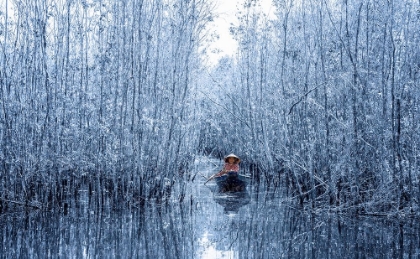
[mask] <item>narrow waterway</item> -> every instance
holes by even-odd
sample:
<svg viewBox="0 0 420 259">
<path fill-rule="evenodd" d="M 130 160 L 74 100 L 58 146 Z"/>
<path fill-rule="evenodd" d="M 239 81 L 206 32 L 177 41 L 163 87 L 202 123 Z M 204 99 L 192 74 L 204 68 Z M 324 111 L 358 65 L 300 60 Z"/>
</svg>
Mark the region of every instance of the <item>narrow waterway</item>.
<svg viewBox="0 0 420 259">
<path fill-rule="evenodd" d="M 248 188 L 247 192 L 239 197 L 231 195 L 213 193 L 214 183 L 204 185 L 205 177 L 215 172 L 220 162 L 203 157 L 196 161 L 196 176 L 194 182 L 188 184 L 185 200 L 182 205 L 178 204 L 175 197 L 164 206 L 160 206 L 153 203 L 146 205 L 147 209 L 132 207 L 124 209 L 106 208 L 98 211 L 90 206 L 87 197 L 81 195 L 76 207 L 60 212 L 46 212 L 36 211 L 0 215 L 0 258 L 190 258 L 419 258 L 420 252 L 419 225 L 413 220 L 398 221 L 393 219 L 364 217 L 356 218 L 324 213 L 314 214 L 295 208 L 289 200 L 280 194 L 257 190 L 255 186 Z"/>
</svg>

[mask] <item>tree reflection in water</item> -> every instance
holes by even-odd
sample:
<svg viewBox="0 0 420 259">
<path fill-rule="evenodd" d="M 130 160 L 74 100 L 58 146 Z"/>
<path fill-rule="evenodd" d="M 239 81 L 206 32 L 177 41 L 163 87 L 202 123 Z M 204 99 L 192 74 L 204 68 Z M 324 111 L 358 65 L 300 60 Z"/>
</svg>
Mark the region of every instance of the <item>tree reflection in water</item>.
<svg viewBox="0 0 420 259">
<path fill-rule="evenodd" d="M 380 218 L 358 217 L 346 217 L 334 214 L 315 214 L 293 208 L 292 204 L 280 194 L 251 189 L 237 202 L 230 196 L 214 195 L 208 187 L 201 182 L 193 182 L 189 188 L 187 201 L 180 205 L 174 200 L 163 206 L 150 204 L 143 208 L 106 208 L 96 209 L 86 200 L 75 202 L 78 206 L 65 212 L 35 212 L 0 215 L 0 258 L 177 258 L 375 258 L 417 258 L 419 254 L 419 227 L 415 220 L 398 221 Z"/>
</svg>

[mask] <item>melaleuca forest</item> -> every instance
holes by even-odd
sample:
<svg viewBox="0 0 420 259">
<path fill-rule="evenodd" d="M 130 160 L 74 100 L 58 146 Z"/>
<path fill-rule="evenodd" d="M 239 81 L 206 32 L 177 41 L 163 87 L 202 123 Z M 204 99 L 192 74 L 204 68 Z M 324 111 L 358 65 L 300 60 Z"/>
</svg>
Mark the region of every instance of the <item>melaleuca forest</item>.
<svg viewBox="0 0 420 259">
<path fill-rule="evenodd" d="M 412 0 L 394 1 L 334 0 L 250 0 L 236 1 L 230 23 L 220 10 L 223 1 L 197 0 L 5 0 L 0 5 L 0 201 L 0 253 L 7 258 L 115 258 L 296 258 L 377 257 L 410 258 L 418 255 L 419 229 L 415 221 L 420 214 L 420 146 L 420 90 L 420 2 Z M 232 50 L 223 53 L 223 45 L 215 47 L 221 29 L 216 24 L 222 16 L 231 41 L 224 44 Z M 221 170 L 233 160 L 239 168 L 237 172 Z M 378 239 L 380 250 L 372 249 Z M 270 12 L 264 12 L 268 2 Z"/>
</svg>

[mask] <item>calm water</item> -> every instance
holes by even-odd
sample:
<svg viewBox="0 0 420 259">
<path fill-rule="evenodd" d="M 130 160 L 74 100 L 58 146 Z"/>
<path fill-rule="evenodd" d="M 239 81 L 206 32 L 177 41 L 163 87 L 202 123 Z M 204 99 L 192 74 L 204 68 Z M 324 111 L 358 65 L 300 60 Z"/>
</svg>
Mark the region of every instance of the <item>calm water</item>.
<svg viewBox="0 0 420 259">
<path fill-rule="evenodd" d="M 419 225 L 415 220 L 398 221 L 380 218 L 353 218 L 340 216 L 333 214 L 314 214 L 296 209 L 283 197 L 250 188 L 246 194 L 239 198 L 225 195 L 214 195 L 212 191 L 213 185 L 204 186 L 204 178 L 197 177 L 189 187 L 187 201 L 182 205 L 172 202 L 167 206 L 148 205 L 146 210 L 133 207 L 129 209 L 120 210 L 112 209 L 97 210 L 89 206 L 87 197 L 77 202 L 78 206 L 65 212 L 37 212 L 9 214 L 0 216 L 0 258 L 189 258 L 420 258 Z M 204 159 L 198 161 L 196 170 L 205 175 L 209 175 L 216 170 L 215 162 Z"/>
</svg>

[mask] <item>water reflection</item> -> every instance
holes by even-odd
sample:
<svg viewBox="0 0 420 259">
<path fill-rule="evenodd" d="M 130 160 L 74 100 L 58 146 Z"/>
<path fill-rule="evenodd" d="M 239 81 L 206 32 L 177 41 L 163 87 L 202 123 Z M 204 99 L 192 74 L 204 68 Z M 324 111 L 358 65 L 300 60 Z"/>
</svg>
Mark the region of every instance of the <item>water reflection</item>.
<svg viewBox="0 0 420 259">
<path fill-rule="evenodd" d="M 250 202 L 250 198 L 251 198 L 248 192 L 246 191 L 240 191 L 242 192 L 224 193 L 215 192 L 213 197 L 214 201 L 223 207 L 226 214 L 233 213 L 238 213 L 240 208 L 246 205 Z"/>
<path fill-rule="evenodd" d="M 67 215 L 52 213 L 30 213 L 26 215 L 10 215 L 1 217 L 1 258 L 178 258 L 353 258 L 419 258 L 419 247 L 418 226 L 414 221 L 397 222 L 367 218 L 353 219 L 327 215 L 312 216 L 289 208 L 278 209 L 272 204 L 260 208 L 255 204 L 248 212 L 227 215 L 221 210 L 215 210 L 216 214 L 207 218 L 196 209 L 189 210 L 181 207 L 164 210 L 155 207 L 143 212 L 137 210 L 96 213 L 89 210 L 85 213 L 82 209 Z"/>
<path fill-rule="evenodd" d="M 120 211 L 114 208 L 96 209 L 86 200 L 79 201 L 77 207 L 68 209 L 68 213 L 60 212 L 35 212 L 19 214 L 9 214 L 0 216 L 0 258 L 187 258 L 418 258 L 420 251 L 419 227 L 415 220 L 396 221 L 379 218 L 348 218 L 332 214 L 313 214 L 293 208 L 288 201 L 275 193 L 267 193 L 250 188 L 238 201 L 229 196 L 214 195 L 209 187 L 200 182 L 191 183 L 189 193 L 190 201 L 180 205 L 174 201 L 165 206 L 150 204 L 144 209 L 134 208 L 126 208 Z"/>
</svg>

